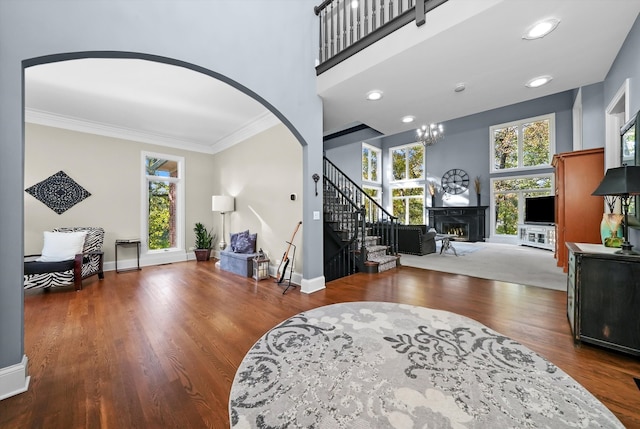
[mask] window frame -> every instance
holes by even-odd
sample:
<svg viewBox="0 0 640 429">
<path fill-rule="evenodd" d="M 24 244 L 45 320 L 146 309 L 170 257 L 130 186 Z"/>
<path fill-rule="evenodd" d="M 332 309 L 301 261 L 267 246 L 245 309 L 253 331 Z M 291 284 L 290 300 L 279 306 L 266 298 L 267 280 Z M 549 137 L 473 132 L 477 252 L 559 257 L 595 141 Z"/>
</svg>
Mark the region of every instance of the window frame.
<svg viewBox="0 0 640 429">
<path fill-rule="evenodd" d="M 184 226 L 186 198 L 185 187 L 185 158 L 181 156 L 155 152 L 145 151 L 141 151 L 141 241 L 142 253 L 148 255 L 166 254 L 173 252 L 185 252 L 185 230 Z M 148 195 L 149 183 L 153 181 L 160 182 L 170 182 L 176 184 L 177 200 L 175 227 L 176 238 L 174 246 L 166 249 L 149 249 L 149 197 Z M 152 176 L 146 174 L 146 161 L 147 157 L 163 159 L 176 162 L 177 166 L 177 177 Z"/>
<path fill-rule="evenodd" d="M 517 225 L 524 223 L 524 194 L 528 192 L 546 191 L 547 188 L 516 190 L 495 192 L 495 181 L 535 178 L 550 178 L 550 182 L 549 195 L 555 195 L 555 174 L 552 172 L 541 173 L 539 174 L 533 173 L 526 175 L 520 175 L 498 176 L 490 178 L 490 232 L 489 236 L 493 238 L 502 238 L 517 239 Z M 502 234 L 496 234 L 496 219 L 495 196 L 499 193 L 514 193 L 518 194 L 518 218 L 516 224 L 516 235 Z"/>
<path fill-rule="evenodd" d="M 361 165 L 362 169 L 362 182 L 367 183 L 379 185 L 381 186 L 382 182 L 382 149 L 363 142 L 362 145 L 362 158 L 364 158 L 364 151 L 366 148 L 369 152 L 369 155 L 367 159 L 368 163 L 368 167 L 369 177 L 364 177 L 364 167 L 365 166 Z M 371 174 L 372 170 L 371 165 L 371 152 L 375 152 L 377 156 L 376 174 L 377 180 L 371 180 Z M 371 186 L 369 187 L 373 188 L 376 186 Z"/>
<path fill-rule="evenodd" d="M 405 185 L 401 186 L 394 186 L 390 188 L 390 199 L 391 211 L 394 216 L 398 217 L 398 223 L 405 225 L 415 225 L 409 223 L 410 219 L 410 212 L 408 204 L 410 199 L 421 199 L 422 201 L 421 205 L 422 211 L 422 220 L 420 224 L 414 224 L 416 225 L 425 224 L 425 215 L 426 211 L 425 204 L 425 188 L 423 183 L 408 183 L 407 184 L 405 180 Z M 407 189 L 410 188 L 422 189 L 422 196 L 412 196 L 394 197 L 393 191 L 399 189 Z M 394 207 L 394 201 L 397 199 L 405 201 L 405 218 L 402 222 L 400 218 L 395 212 Z"/>
<path fill-rule="evenodd" d="M 498 124 L 489 127 L 489 152 L 490 173 L 507 173 L 511 174 L 517 172 L 551 168 L 552 159 L 555 152 L 555 112 L 547 114 L 523 119 L 506 123 Z M 523 166 L 523 126 L 533 122 L 543 121 L 544 120 L 549 120 L 549 151 L 547 163 L 534 166 Z M 498 169 L 495 166 L 495 150 L 494 131 L 509 127 L 517 127 L 518 150 L 517 148 L 518 163 L 517 167 Z"/>
<path fill-rule="evenodd" d="M 426 173 L 425 156 L 426 152 L 424 146 L 417 142 L 413 142 L 405 144 L 391 147 L 388 149 L 389 153 L 389 165 L 388 169 L 389 173 L 389 183 L 397 187 L 414 187 L 410 184 L 419 183 L 424 183 L 426 179 Z M 419 147 L 422 152 L 422 173 L 421 177 L 409 179 L 409 166 L 407 154 L 405 154 L 405 172 L 407 178 L 396 180 L 393 173 L 393 152 L 399 149 L 408 148 L 411 147 Z"/>
</svg>

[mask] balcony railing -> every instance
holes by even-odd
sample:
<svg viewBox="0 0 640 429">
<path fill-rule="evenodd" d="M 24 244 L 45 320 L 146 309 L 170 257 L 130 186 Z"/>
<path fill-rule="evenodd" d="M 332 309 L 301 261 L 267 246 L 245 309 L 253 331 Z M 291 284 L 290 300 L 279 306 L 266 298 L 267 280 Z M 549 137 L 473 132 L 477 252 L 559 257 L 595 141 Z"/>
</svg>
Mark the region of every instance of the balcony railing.
<svg viewBox="0 0 640 429">
<path fill-rule="evenodd" d="M 418 26 L 425 24 L 425 14 L 448 0 L 326 0 L 314 9 L 320 21 L 319 48 L 319 59 L 320 63 L 316 69 L 318 74 L 323 72 L 401 27 L 414 20 Z"/>
</svg>

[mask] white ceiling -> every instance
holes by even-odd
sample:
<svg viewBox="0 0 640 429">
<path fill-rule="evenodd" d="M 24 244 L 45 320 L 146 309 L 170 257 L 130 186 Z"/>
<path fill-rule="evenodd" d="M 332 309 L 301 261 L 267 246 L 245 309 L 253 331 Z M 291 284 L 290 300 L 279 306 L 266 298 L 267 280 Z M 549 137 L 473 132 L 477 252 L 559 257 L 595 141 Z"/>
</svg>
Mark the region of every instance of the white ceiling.
<svg viewBox="0 0 640 429">
<path fill-rule="evenodd" d="M 25 72 L 25 101 L 27 121 L 105 135 L 210 153 L 218 152 L 279 122 L 276 117 L 257 101 L 222 81 L 192 70 L 177 66 L 137 59 L 103 59 L 94 58 L 57 62 L 27 68 Z"/>
<path fill-rule="evenodd" d="M 450 0 L 427 14 L 426 24 L 418 27 L 412 22 L 318 77 L 318 91 L 323 100 L 325 133 L 342 129 L 354 123 L 363 123 L 387 135 L 393 134 L 433 122 L 440 122 L 603 81 L 640 10 L 640 0 Z M 525 40 L 521 37 L 529 27 L 541 20 L 552 17 L 561 20 L 555 31 L 541 39 Z M 527 81 L 539 75 L 552 75 L 551 84 L 535 89 L 524 87 Z M 385 93 L 380 101 L 374 102 L 365 100 L 366 93 L 375 88 Z M 401 119 L 405 114 L 417 117 L 414 124 L 402 124 Z M 467 89 L 459 93 L 454 92 L 455 85 L 462 82 Z"/>
<path fill-rule="evenodd" d="M 325 135 L 361 122 L 387 135 L 414 128 L 422 123 L 439 122 L 603 81 L 640 10 L 640 0 L 451 0 L 427 14 L 427 23 L 420 28 L 411 23 L 318 77 L 318 93 L 323 98 Z M 141 60 L 123 59 L 82 59 L 35 66 L 26 69 L 25 100 L 27 121 L 210 153 L 216 153 L 279 122 L 274 115 L 253 99 L 227 84 L 205 75 L 181 67 Z M 522 35 L 530 25 L 546 17 L 561 19 L 558 28 L 548 36 L 534 41 L 523 40 Z M 546 74 L 553 76 L 551 84 L 535 89 L 526 88 L 524 84 L 533 77 Z M 372 89 L 384 90 L 384 99 L 374 102 L 365 100 L 365 94 Z M 414 124 L 404 124 L 399 120 L 406 115 L 417 116 Z M 465 82 L 466 90 L 455 94 L 454 86 Z"/>
</svg>

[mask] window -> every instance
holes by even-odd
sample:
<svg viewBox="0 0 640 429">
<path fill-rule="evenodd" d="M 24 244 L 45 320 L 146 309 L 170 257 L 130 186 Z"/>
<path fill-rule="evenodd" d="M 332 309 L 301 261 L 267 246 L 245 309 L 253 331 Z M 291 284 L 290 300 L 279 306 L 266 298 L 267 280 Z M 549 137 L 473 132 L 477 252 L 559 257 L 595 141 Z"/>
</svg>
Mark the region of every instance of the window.
<svg viewBox="0 0 640 429">
<path fill-rule="evenodd" d="M 380 212 L 379 208 L 368 199 L 364 199 L 365 210 L 366 216 L 369 221 L 377 221 L 380 217 Z M 363 189 L 366 194 L 374 201 L 380 205 L 382 204 L 381 195 L 382 197 L 382 191 L 381 187 L 375 187 L 363 185 Z"/>
<path fill-rule="evenodd" d="M 381 183 L 380 167 L 381 159 L 381 150 L 368 144 L 362 143 L 362 181 L 364 182 Z"/>
<path fill-rule="evenodd" d="M 392 189 L 392 194 L 393 214 L 397 217 L 400 224 L 411 225 L 417 225 L 424 224 L 424 186 L 418 187 L 410 187 L 396 188 Z"/>
<path fill-rule="evenodd" d="M 528 197 L 552 195 L 552 174 L 542 174 L 544 175 L 503 178 L 496 178 L 491 180 L 492 194 L 492 207 L 494 211 L 493 230 L 493 235 L 504 235 L 517 236 L 517 224 L 524 222 L 524 200 Z"/>
<path fill-rule="evenodd" d="M 424 180 L 424 147 L 420 144 L 411 144 L 409 145 L 395 147 L 390 149 L 392 164 L 392 176 L 391 181 L 394 182 L 410 180 Z"/>
<path fill-rule="evenodd" d="M 394 147 L 389 150 L 391 162 L 391 200 L 393 215 L 398 217 L 398 222 L 402 224 L 424 224 L 424 188 L 425 184 L 424 165 L 424 147 L 418 143 L 412 143 L 406 145 Z"/>
<path fill-rule="evenodd" d="M 491 143 L 491 172 L 510 170 L 550 167 L 552 156 L 555 151 L 554 131 L 555 125 L 555 115 L 551 114 L 510 123 L 497 125 L 490 127 Z"/>
<path fill-rule="evenodd" d="M 149 153 L 143 153 L 143 183 L 145 199 L 142 224 L 148 252 L 175 250 L 183 249 L 183 229 L 184 197 L 183 168 L 184 162 L 183 158 L 168 155 Z"/>
</svg>

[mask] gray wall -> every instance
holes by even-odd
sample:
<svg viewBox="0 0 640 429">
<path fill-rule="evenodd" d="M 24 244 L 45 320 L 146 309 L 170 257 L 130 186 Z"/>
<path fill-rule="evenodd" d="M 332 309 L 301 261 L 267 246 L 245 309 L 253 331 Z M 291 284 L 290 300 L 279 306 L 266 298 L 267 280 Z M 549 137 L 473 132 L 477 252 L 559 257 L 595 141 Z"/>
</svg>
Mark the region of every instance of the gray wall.
<svg viewBox="0 0 640 429">
<path fill-rule="evenodd" d="M 603 147 L 605 143 L 605 118 L 604 111 L 605 107 L 604 96 L 604 85 L 601 81 L 600 83 L 582 87 L 582 148 L 587 149 Z"/>
<path fill-rule="evenodd" d="M 489 126 L 552 113 L 556 114 L 556 152 L 572 151 L 572 110 L 574 99 L 573 90 L 560 93 L 444 122 L 445 137 L 435 145 L 427 148 L 426 155 L 427 179 L 439 184 L 442 176 L 448 169 L 457 168 L 465 170 L 472 179 L 480 175 L 482 182 L 481 199 L 482 205 L 489 205 L 489 170 L 490 166 L 489 141 Z M 356 182 L 360 184 L 361 164 L 361 150 L 362 136 L 353 134 L 353 136 L 341 136 L 342 145 L 326 151 L 327 157 Z M 394 135 L 372 139 L 366 142 L 382 148 L 383 169 L 387 168 L 389 157 L 388 149 L 395 146 L 411 143 L 415 141 L 415 130 Z M 389 184 L 383 174 L 383 206 L 390 209 Z M 473 205 L 476 201 L 475 190 L 470 186 L 470 195 L 465 196 Z M 443 205 L 442 192 L 435 198 L 438 206 Z M 512 173 L 497 173 L 490 176 L 495 177 Z M 455 202 L 444 201 L 444 205 L 455 205 Z M 539 172 L 550 172 L 552 168 L 545 170 L 535 170 Z M 600 140 L 600 146 L 604 145 L 604 138 Z M 603 124 L 601 132 L 604 136 Z"/>
<path fill-rule="evenodd" d="M 22 73 L 23 61 L 43 56 L 88 51 L 113 51 L 137 53 L 132 56 L 156 55 L 201 67 L 203 72 L 219 77 L 261 101 L 277 115 L 303 145 L 303 165 L 304 223 L 303 246 L 305 255 L 303 281 L 324 285 L 322 274 L 322 222 L 312 220 L 312 211 L 322 211 L 322 199 L 314 196 L 313 173 L 322 171 L 322 105 L 316 91 L 314 62 L 317 50 L 317 19 L 313 12 L 314 0 L 272 0 L 268 2 L 228 0 L 205 1 L 185 0 L 170 0 L 159 2 L 132 2 L 128 0 L 45 0 L 0 1 L 0 149 L 0 179 L 4 185 L 0 189 L 0 242 L 13 244 L 0 246 L 0 368 L 19 363 L 24 353 L 22 269 L 23 241 L 23 84 Z"/>
</svg>

